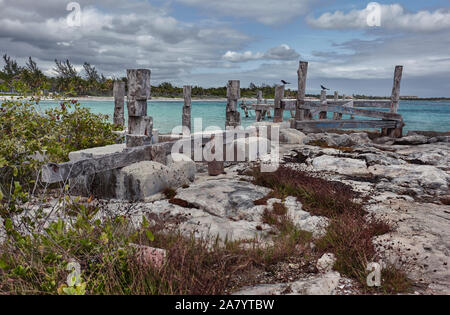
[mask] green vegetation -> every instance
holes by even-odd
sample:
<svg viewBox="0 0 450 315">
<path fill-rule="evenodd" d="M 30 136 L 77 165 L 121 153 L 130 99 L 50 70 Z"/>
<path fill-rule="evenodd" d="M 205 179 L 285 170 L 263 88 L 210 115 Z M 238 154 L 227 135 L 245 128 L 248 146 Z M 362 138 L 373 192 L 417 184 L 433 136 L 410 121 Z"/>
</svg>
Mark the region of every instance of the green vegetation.
<svg viewBox="0 0 450 315">
<path fill-rule="evenodd" d="M 82 107 L 75 101 L 61 103 L 58 108 L 49 109 L 42 113 L 38 111 L 39 99 L 30 100 L 4 101 L 0 106 L 0 190 L 6 196 L 15 182 L 19 183 L 27 192 L 36 185 L 35 181 L 37 173 L 43 163 L 48 161 L 53 162 L 62 162 L 67 161 L 69 152 L 93 147 L 114 144 L 117 137 L 113 132 L 114 128 L 107 120 L 107 116 L 92 113 L 86 108 Z"/>
</svg>

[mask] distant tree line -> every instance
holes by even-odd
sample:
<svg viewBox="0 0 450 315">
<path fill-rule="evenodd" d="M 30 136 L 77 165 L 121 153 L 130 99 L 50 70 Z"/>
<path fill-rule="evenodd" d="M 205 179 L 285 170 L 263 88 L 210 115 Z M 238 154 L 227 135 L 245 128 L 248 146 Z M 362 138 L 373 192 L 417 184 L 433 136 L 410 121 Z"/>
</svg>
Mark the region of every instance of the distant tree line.
<svg viewBox="0 0 450 315">
<path fill-rule="evenodd" d="M 36 93 L 42 91 L 46 93 L 57 93 L 72 96 L 90 95 L 91 96 L 111 96 L 115 78 L 107 78 L 102 74 L 100 74 L 94 66 L 86 62 L 83 65 L 83 70 L 79 73 L 73 64 L 68 60 L 63 61 L 55 60 L 55 65 L 53 69 L 55 76 L 46 76 L 34 60 L 30 57 L 24 66 L 19 65 L 16 60 L 5 54 L 3 57 L 4 66 L 0 73 L 0 90 L 4 92 L 13 92 L 18 90 L 22 91 L 26 90 L 32 93 Z M 156 86 L 152 86 L 152 96 L 159 97 L 183 97 L 183 88 L 175 86 L 168 82 L 164 82 Z M 242 98 L 251 98 L 256 97 L 257 90 L 262 90 L 265 98 L 274 98 L 275 85 L 270 86 L 265 84 L 258 86 L 254 83 L 250 83 L 249 87 L 240 89 Z M 192 91 L 192 96 L 200 98 L 213 97 L 222 98 L 226 98 L 226 86 L 213 88 L 205 88 L 197 86 L 193 86 Z M 296 92 L 287 89 L 285 93 L 286 97 L 295 97 Z M 127 83 L 127 77 L 117 78 Z"/>
<path fill-rule="evenodd" d="M 31 93 L 36 93 L 41 91 L 45 93 L 57 93 L 70 96 L 81 96 L 85 95 L 96 96 L 112 96 L 113 84 L 115 80 L 121 80 L 127 83 L 127 78 L 107 78 L 102 74 L 92 65 L 86 62 L 83 65 L 83 70 L 79 73 L 73 64 L 68 60 L 63 61 L 55 60 L 55 65 L 53 69 L 55 76 L 46 76 L 30 56 L 24 66 L 19 65 L 16 60 L 5 54 L 3 57 L 4 66 L 0 71 L 0 92 L 28 91 Z M 252 98 L 256 97 L 257 91 L 261 89 L 264 98 L 274 99 L 275 85 L 269 85 L 265 84 L 257 85 L 251 82 L 247 88 L 241 87 L 241 98 Z M 152 96 L 157 97 L 166 97 L 170 98 L 183 97 L 183 88 L 175 86 L 168 82 L 164 82 L 156 86 L 152 86 Z M 197 86 L 192 86 L 192 96 L 198 98 L 226 98 L 226 86 L 211 88 L 205 88 Z M 383 99 L 387 97 L 361 95 L 353 95 L 353 99 Z M 297 94 L 297 90 L 285 89 L 285 98 L 296 98 Z M 306 97 L 320 97 L 320 94 L 307 94 Z M 416 97 L 401 97 L 404 99 L 421 99 Z M 430 98 L 430 100 L 445 99 L 443 98 Z M 333 98 L 333 95 L 329 95 L 328 98 Z"/>
</svg>

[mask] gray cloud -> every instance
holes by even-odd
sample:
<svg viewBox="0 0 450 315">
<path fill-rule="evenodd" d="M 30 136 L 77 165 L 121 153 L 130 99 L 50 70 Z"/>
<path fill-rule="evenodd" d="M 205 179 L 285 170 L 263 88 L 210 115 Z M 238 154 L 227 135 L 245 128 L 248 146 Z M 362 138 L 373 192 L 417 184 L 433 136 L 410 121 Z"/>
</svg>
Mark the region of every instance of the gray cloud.
<svg viewBox="0 0 450 315">
<path fill-rule="evenodd" d="M 422 10 L 414 13 L 408 12 L 399 4 L 391 4 L 387 5 L 379 5 L 380 25 L 381 29 L 412 32 L 432 32 L 450 29 L 450 9 L 438 9 L 434 11 L 430 11 Z M 371 27 L 367 21 L 370 14 L 376 12 L 372 9 L 368 7 L 361 10 L 352 10 L 346 13 L 342 11 L 336 11 L 332 13 L 328 12 L 323 14 L 317 18 L 309 16 L 306 21 L 313 27 L 325 29 L 367 29 Z"/>
<path fill-rule="evenodd" d="M 137 67 L 148 67 L 154 69 L 154 79 L 175 78 L 182 74 L 191 72 L 195 68 L 224 68 L 228 66 L 221 60 L 223 52 L 230 48 L 239 49 L 252 38 L 224 24 L 206 27 L 201 27 L 181 22 L 169 15 L 165 9 L 156 7 L 146 2 L 136 1 L 125 2 L 117 0 L 79 1 L 82 8 L 81 27 L 69 27 L 66 18 L 69 13 L 66 9 L 66 3 L 54 0 L 42 0 L 31 4 L 27 1 L 19 0 L 3 0 L 2 11 L 0 11 L 0 41 L 1 53 L 7 53 L 23 61 L 30 55 L 36 58 L 49 74 L 54 59 L 69 59 L 79 66 L 85 61 L 90 62 L 107 74 L 119 76 L 124 74 L 126 68 Z"/>
<path fill-rule="evenodd" d="M 296 17 L 304 15 L 312 4 L 312 3 L 318 1 L 306 0 L 280 0 L 276 1 L 270 0 L 245 0 L 247 1 L 238 0 L 175 0 L 181 3 L 216 12 L 221 15 L 236 17 L 250 18 L 264 24 L 271 25 L 285 23 L 290 21 Z"/>
<path fill-rule="evenodd" d="M 242 52 L 243 53 L 233 51 L 229 51 L 223 55 L 223 59 L 224 59 L 230 62 L 243 62 L 255 60 L 294 60 L 299 58 L 300 54 L 296 52 L 296 51 L 285 44 L 269 49 L 266 53 L 254 53 L 250 51 Z"/>
</svg>

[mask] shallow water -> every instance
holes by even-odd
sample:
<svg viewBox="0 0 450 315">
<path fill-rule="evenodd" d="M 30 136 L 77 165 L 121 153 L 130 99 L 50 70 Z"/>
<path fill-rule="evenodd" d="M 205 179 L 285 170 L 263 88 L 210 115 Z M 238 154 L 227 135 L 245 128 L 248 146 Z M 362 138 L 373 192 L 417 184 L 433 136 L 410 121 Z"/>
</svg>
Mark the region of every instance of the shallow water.
<svg viewBox="0 0 450 315">
<path fill-rule="evenodd" d="M 399 113 L 402 114 L 406 125 L 404 131 L 412 130 L 445 131 L 450 131 L 450 101 L 400 101 Z M 158 129 L 161 133 L 166 133 L 171 132 L 173 128 L 181 124 L 181 117 L 183 102 L 175 102 L 149 101 L 148 114 L 153 117 L 154 123 L 154 128 Z M 212 126 L 220 128 L 224 128 L 226 103 L 214 101 L 210 102 L 198 101 L 192 102 L 192 118 L 202 118 L 202 129 Z M 93 112 L 108 115 L 111 121 L 113 116 L 114 104 L 112 101 L 81 101 L 82 106 L 90 108 Z M 250 112 L 250 117 L 247 119 L 241 110 L 242 124 L 245 128 L 255 122 L 255 116 L 253 111 Z M 59 105 L 57 101 L 41 101 L 40 106 L 41 110 Z M 285 119 L 289 119 L 290 115 L 289 111 L 284 112 Z M 363 117 L 356 117 L 356 119 L 368 119 Z M 344 119 L 350 118 L 344 115 Z M 376 109 L 387 111 L 387 109 Z"/>
</svg>

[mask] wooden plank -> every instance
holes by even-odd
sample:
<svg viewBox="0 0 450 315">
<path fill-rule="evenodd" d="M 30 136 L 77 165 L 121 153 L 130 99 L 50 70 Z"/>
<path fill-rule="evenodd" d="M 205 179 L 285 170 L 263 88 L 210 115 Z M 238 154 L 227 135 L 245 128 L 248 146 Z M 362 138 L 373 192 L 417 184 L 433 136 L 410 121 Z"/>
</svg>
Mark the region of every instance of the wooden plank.
<svg viewBox="0 0 450 315">
<path fill-rule="evenodd" d="M 306 88 L 306 84 L 308 68 L 308 62 L 302 61 L 299 62 L 298 77 L 298 92 L 297 96 L 296 115 L 295 113 L 296 120 L 301 120 L 310 119 L 310 113 L 308 110 L 304 110 L 299 107 L 303 105 L 304 105 L 305 96 Z"/>
<path fill-rule="evenodd" d="M 282 99 L 281 101 L 282 107 L 286 110 L 290 110 L 288 111 L 295 110 L 296 110 L 298 101 L 294 99 Z"/>
<path fill-rule="evenodd" d="M 403 120 L 401 115 L 396 113 L 384 112 L 364 109 L 354 108 L 346 106 L 334 105 L 330 104 L 324 105 L 317 105 L 306 105 L 303 107 L 309 109 L 313 109 L 316 111 L 324 111 L 337 113 L 351 115 L 368 117 L 372 118 L 376 118 L 390 120 L 402 121 Z"/>
<path fill-rule="evenodd" d="M 125 126 L 124 110 L 125 88 L 125 82 L 121 81 L 114 81 L 113 91 L 114 101 L 114 112 L 113 123 L 117 126 Z"/>
<path fill-rule="evenodd" d="M 174 145 L 178 144 L 180 148 L 190 146 L 191 150 L 191 157 L 194 157 L 194 148 L 199 140 L 202 146 L 211 141 L 211 136 L 215 134 L 217 136 L 222 136 L 224 145 L 232 143 L 236 137 L 246 137 L 250 134 L 248 130 L 234 130 L 232 131 L 221 131 L 210 133 L 206 133 L 194 134 L 190 137 L 178 139 L 175 141 L 166 142 L 157 144 L 126 148 L 121 152 L 103 155 L 95 158 L 89 158 L 74 162 L 69 162 L 57 164 L 51 163 L 44 166 L 43 165 L 41 179 L 44 183 L 51 183 L 64 182 L 71 178 L 90 175 L 105 171 L 121 168 L 137 162 L 149 160 L 157 161 L 164 164 L 166 155 L 171 153 Z M 138 140 L 139 135 L 135 137 Z"/>
<path fill-rule="evenodd" d="M 281 100 L 283 99 L 285 86 L 283 85 L 277 85 L 275 88 L 274 110 L 274 122 L 282 122 L 283 120 L 283 115 L 284 109 L 283 109 Z"/>
<path fill-rule="evenodd" d="M 126 149 L 122 152 L 105 155 L 100 157 L 77 161 L 58 164 L 51 164 L 45 165 L 42 169 L 42 176 L 41 178 L 44 183 L 51 183 L 64 182 L 70 178 L 74 178 L 80 176 L 86 176 L 105 171 L 124 167 L 137 162 L 154 159 L 157 153 L 162 150 L 170 153 L 170 151 L 175 142 L 168 142 L 159 144 Z"/>
<path fill-rule="evenodd" d="M 391 120 L 320 120 L 316 121 L 296 121 L 296 129 L 303 130 L 310 130 L 335 129 L 353 129 L 376 128 L 395 128 L 400 122 L 395 121 Z"/>
</svg>

